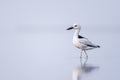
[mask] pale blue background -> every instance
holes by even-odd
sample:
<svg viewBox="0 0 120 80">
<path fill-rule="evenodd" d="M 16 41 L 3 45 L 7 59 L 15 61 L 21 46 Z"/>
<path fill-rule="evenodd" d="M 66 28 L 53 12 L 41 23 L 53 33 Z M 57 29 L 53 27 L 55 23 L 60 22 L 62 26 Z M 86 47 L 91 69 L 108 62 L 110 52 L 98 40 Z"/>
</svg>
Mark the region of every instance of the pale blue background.
<svg viewBox="0 0 120 80">
<path fill-rule="evenodd" d="M 72 80 L 72 74 L 75 68 L 81 66 L 79 57 L 80 53 L 80 50 L 74 47 L 72 43 L 72 37 L 74 31 L 66 31 L 66 29 L 74 23 L 79 23 L 82 27 L 80 34 L 88 38 L 94 43 L 99 44 L 102 48 L 88 51 L 89 58 L 87 64 L 93 67 L 97 67 L 97 69 L 92 71 L 88 73 L 84 73 L 79 79 L 86 80 L 119 80 L 120 78 L 119 74 L 120 70 L 120 53 L 120 49 L 119 51 L 120 45 L 120 37 L 119 39 L 120 33 L 120 22 L 119 24 L 120 18 L 120 0 L 18 0 L 0 0 L 0 80 L 57 80 Z"/>
</svg>

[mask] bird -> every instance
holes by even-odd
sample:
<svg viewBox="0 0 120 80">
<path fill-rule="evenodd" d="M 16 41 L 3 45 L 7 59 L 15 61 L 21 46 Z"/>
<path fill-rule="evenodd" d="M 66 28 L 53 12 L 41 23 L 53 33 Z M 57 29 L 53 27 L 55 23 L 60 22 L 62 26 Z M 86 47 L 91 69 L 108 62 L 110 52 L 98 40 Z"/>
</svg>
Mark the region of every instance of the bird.
<svg viewBox="0 0 120 80">
<path fill-rule="evenodd" d="M 74 32 L 73 39 L 72 41 L 74 46 L 81 50 L 81 53 L 80 58 L 82 58 L 82 56 L 83 50 L 86 56 L 87 58 L 88 56 L 86 52 L 86 50 L 90 50 L 96 48 L 100 48 L 100 46 L 95 44 L 94 44 L 86 38 L 80 35 L 79 34 L 79 33 L 81 29 L 81 25 L 77 24 L 72 24 L 74 25 L 66 29 L 68 30 L 72 30 L 73 28 Z"/>
</svg>

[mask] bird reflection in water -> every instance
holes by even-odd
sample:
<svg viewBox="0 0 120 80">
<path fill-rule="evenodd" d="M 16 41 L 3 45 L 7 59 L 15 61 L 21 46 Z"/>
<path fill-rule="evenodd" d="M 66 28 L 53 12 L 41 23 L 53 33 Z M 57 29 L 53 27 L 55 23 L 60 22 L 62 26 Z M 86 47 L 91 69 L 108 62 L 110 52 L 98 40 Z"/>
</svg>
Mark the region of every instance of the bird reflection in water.
<svg viewBox="0 0 120 80">
<path fill-rule="evenodd" d="M 100 68 L 96 66 L 94 66 L 87 64 L 88 58 L 80 58 L 80 65 L 74 68 L 73 71 L 73 76 L 72 74 L 73 80 L 81 80 L 84 75 L 89 74 L 95 70 Z"/>
</svg>

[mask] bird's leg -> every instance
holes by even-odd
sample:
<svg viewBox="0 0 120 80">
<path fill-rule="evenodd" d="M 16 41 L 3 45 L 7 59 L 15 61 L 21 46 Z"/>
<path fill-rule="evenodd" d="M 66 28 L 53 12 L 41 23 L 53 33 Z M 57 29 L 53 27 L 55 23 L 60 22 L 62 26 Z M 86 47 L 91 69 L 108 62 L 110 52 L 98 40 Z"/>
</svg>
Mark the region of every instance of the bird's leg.
<svg viewBox="0 0 120 80">
<path fill-rule="evenodd" d="M 82 58 L 82 54 L 83 50 L 81 50 L 80 58 Z"/>
<path fill-rule="evenodd" d="M 88 56 L 85 50 L 84 51 L 84 52 L 87 58 L 88 58 Z"/>
</svg>

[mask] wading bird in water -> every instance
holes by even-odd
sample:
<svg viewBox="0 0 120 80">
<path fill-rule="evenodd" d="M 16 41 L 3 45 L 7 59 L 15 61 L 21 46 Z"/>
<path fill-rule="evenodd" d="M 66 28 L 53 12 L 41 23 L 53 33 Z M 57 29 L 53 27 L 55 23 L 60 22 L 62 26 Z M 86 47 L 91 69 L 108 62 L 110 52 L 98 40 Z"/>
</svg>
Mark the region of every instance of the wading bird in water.
<svg viewBox="0 0 120 80">
<path fill-rule="evenodd" d="M 88 56 L 86 52 L 86 50 L 90 50 L 96 48 L 100 48 L 100 46 L 95 44 L 94 44 L 86 38 L 80 35 L 79 36 L 80 29 L 81 31 L 81 26 L 79 24 L 75 24 L 71 27 L 70 27 L 66 29 L 69 30 L 74 29 L 73 42 L 74 46 L 80 49 L 81 49 L 81 53 L 80 58 L 82 58 L 82 54 L 83 50 L 86 56 L 87 58 Z"/>
</svg>

